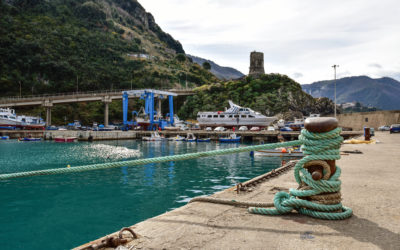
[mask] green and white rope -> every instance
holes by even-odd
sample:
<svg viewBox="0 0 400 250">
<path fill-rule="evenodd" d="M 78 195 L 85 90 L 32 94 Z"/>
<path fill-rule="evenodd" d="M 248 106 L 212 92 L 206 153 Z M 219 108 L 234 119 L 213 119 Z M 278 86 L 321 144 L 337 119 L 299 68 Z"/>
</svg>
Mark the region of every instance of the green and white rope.
<svg viewBox="0 0 400 250">
<path fill-rule="evenodd" d="M 122 167 L 126 166 L 130 167 L 133 166 L 174 161 L 179 161 L 199 158 L 204 157 L 208 157 L 222 155 L 245 152 L 255 151 L 259 150 L 272 149 L 279 147 L 284 147 L 301 145 L 303 143 L 299 140 L 281 143 L 265 144 L 243 147 L 234 148 L 210 151 L 201 152 L 159 157 L 142 159 L 126 161 L 121 161 L 108 163 L 104 163 L 65 168 L 47 169 L 43 170 L 31 171 L 15 173 L 0 174 L 0 180 L 12 179 L 13 178 L 34 176 L 45 175 L 52 175 L 70 173 L 82 172 L 89 171 Z"/>
<path fill-rule="evenodd" d="M 336 220 L 348 218 L 352 215 L 352 209 L 345 207 L 340 203 L 329 205 L 316 203 L 306 200 L 296 198 L 299 197 L 306 197 L 323 193 L 334 193 L 340 191 L 341 183 L 339 179 L 341 172 L 340 168 L 336 165 L 336 172 L 327 180 L 313 180 L 311 174 L 303 167 L 305 163 L 315 160 L 336 160 L 340 159 L 340 146 L 343 139 L 340 135 L 341 129 L 336 127 L 336 129 L 325 133 L 313 133 L 303 129 L 299 138 L 302 143 L 302 150 L 305 156 L 295 165 L 294 172 L 295 179 L 299 185 L 304 183 L 313 189 L 307 190 L 300 190 L 290 189 L 289 193 L 283 192 L 278 192 L 274 198 L 274 204 L 275 208 L 265 208 L 251 207 L 247 210 L 251 213 L 269 215 L 279 215 L 291 212 L 293 210 L 297 210 L 300 214 L 304 214 L 313 217 L 321 219 Z"/>
</svg>

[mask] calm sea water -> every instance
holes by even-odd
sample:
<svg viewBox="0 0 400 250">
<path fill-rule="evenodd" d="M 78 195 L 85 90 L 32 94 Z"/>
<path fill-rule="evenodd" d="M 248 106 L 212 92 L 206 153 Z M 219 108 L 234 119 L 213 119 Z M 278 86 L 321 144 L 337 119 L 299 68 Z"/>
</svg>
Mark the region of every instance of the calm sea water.
<svg viewBox="0 0 400 250">
<path fill-rule="evenodd" d="M 74 247 L 136 223 L 186 204 L 193 197 L 211 194 L 252 178 L 281 165 L 280 159 L 262 158 L 251 159 L 248 152 L 238 154 L 159 164 L 150 164 L 142 166 L 128 167 L 71 174 L 33 177 L 0 181 L 0 241 L 1 249 L 68 249 Z M 54 168 L 62 168 L 68 165 L 75 166 L 79 165 L 171 155 L 242 146 L 238 144 L 168 142 L 112 141 L 87 143 L 21 142 L 11 141 L 0 141 L 0 173 L 5 173 Z"/>
</svg>

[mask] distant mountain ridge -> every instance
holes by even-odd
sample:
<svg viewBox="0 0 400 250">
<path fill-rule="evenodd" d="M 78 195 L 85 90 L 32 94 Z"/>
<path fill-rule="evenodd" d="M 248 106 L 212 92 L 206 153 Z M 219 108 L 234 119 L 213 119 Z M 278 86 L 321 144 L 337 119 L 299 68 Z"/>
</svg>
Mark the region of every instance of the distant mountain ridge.
<svg viewBox="0 0 400 250">
<path fill-rule="evenodd" d="M 393 110 L 400 109 L 400 82 L 388 77 L 374 79 L 367 76 L 355 76 L 338 79 L 336 80 L 337 104 L 356 101 L 368 106 L 372 106 L 380 109 L 389 110 Z M 333 100 L 334 98 L 334 83 L 333 79 L 328 81 L 320 81 L 309 84 L 302 85 L 303 90 L 314 97 L 327 97 Z"/>
<path fill-rule="evenodd" d="M 221 66 L 210 60 L 187 54 L 188 57 L 192 59 L 194 63 L 201 65 L 205 62 L 209 62 L 211 66 L 211 68 L 210 72 L 212 73 L 218 78 L 222 80 L 228 80 L 241 78 L 244 74 L 237 70 L 231 67 L 227 67 Z"/>
</svg>

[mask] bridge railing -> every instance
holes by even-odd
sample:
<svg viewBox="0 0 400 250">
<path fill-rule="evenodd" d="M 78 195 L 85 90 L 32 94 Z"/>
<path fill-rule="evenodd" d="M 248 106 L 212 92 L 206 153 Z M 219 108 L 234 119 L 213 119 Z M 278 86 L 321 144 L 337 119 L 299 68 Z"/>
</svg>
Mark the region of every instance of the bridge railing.
<svg viewBox="0 0 400 250">
<path fill-rule="evenodd" d="M 74 96 L 87 96 L 108 95 L 106 94 L 113 95 L 117 95 L 122 93 L 120 92 L 131 90 L 132 89 L 128 89 L 120 89 L 116 90 L 112 90 L 94 91 L 70 92 L 56 93 L 52 93 L 37 95 L 14 96 L 8 97 L 0 97 L 0 102 L 5 103 L 3 102 L 18 101 L 22 101 L 36 99 L 42 99 L 48 97 L 53 97 Z M 171 91 L 186 91 L 190 92 L 194 90 L 191 88 L 156 88 L 160 90 Z M 140 90 L 138 89 L 133 89 L 132 90 Z"/>
</svg>

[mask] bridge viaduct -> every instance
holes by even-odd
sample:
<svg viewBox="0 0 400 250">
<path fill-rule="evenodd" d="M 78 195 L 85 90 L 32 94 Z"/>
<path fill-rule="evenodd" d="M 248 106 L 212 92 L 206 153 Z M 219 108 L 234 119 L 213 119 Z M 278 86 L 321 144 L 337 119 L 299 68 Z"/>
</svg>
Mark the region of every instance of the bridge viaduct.
<svg viewBox="0 0 400 250">
<path fill-rule="evenodd" d="M 60 104 L 80 102 L 86 102 L 99 101 L 103 102 L 105 106 L 104 117 L 104 124 L 106 127 L 109 123 L 108 119 L 109 113 L 109 104 L 114 100 L 118 99 L 122 99 L 122 92 L 131 90 L 127 90 L 104 91 L 98 92 L 86 92 L 64 93 L 49 95 L 34 96 L 12 97 L 6 97 L 0 98 L 0 107 L 4 108 L 8 107 L 31 106 L 36 106 L 40 105 L 46 108 L 46 126 L 51 126 L 51 108 L 56 104 Z M 164 89 L 167 91 L 175 93 L 179 96 L 184 96 L 193 95 L 194 93 L 193 89 Z"/>
</svg>

